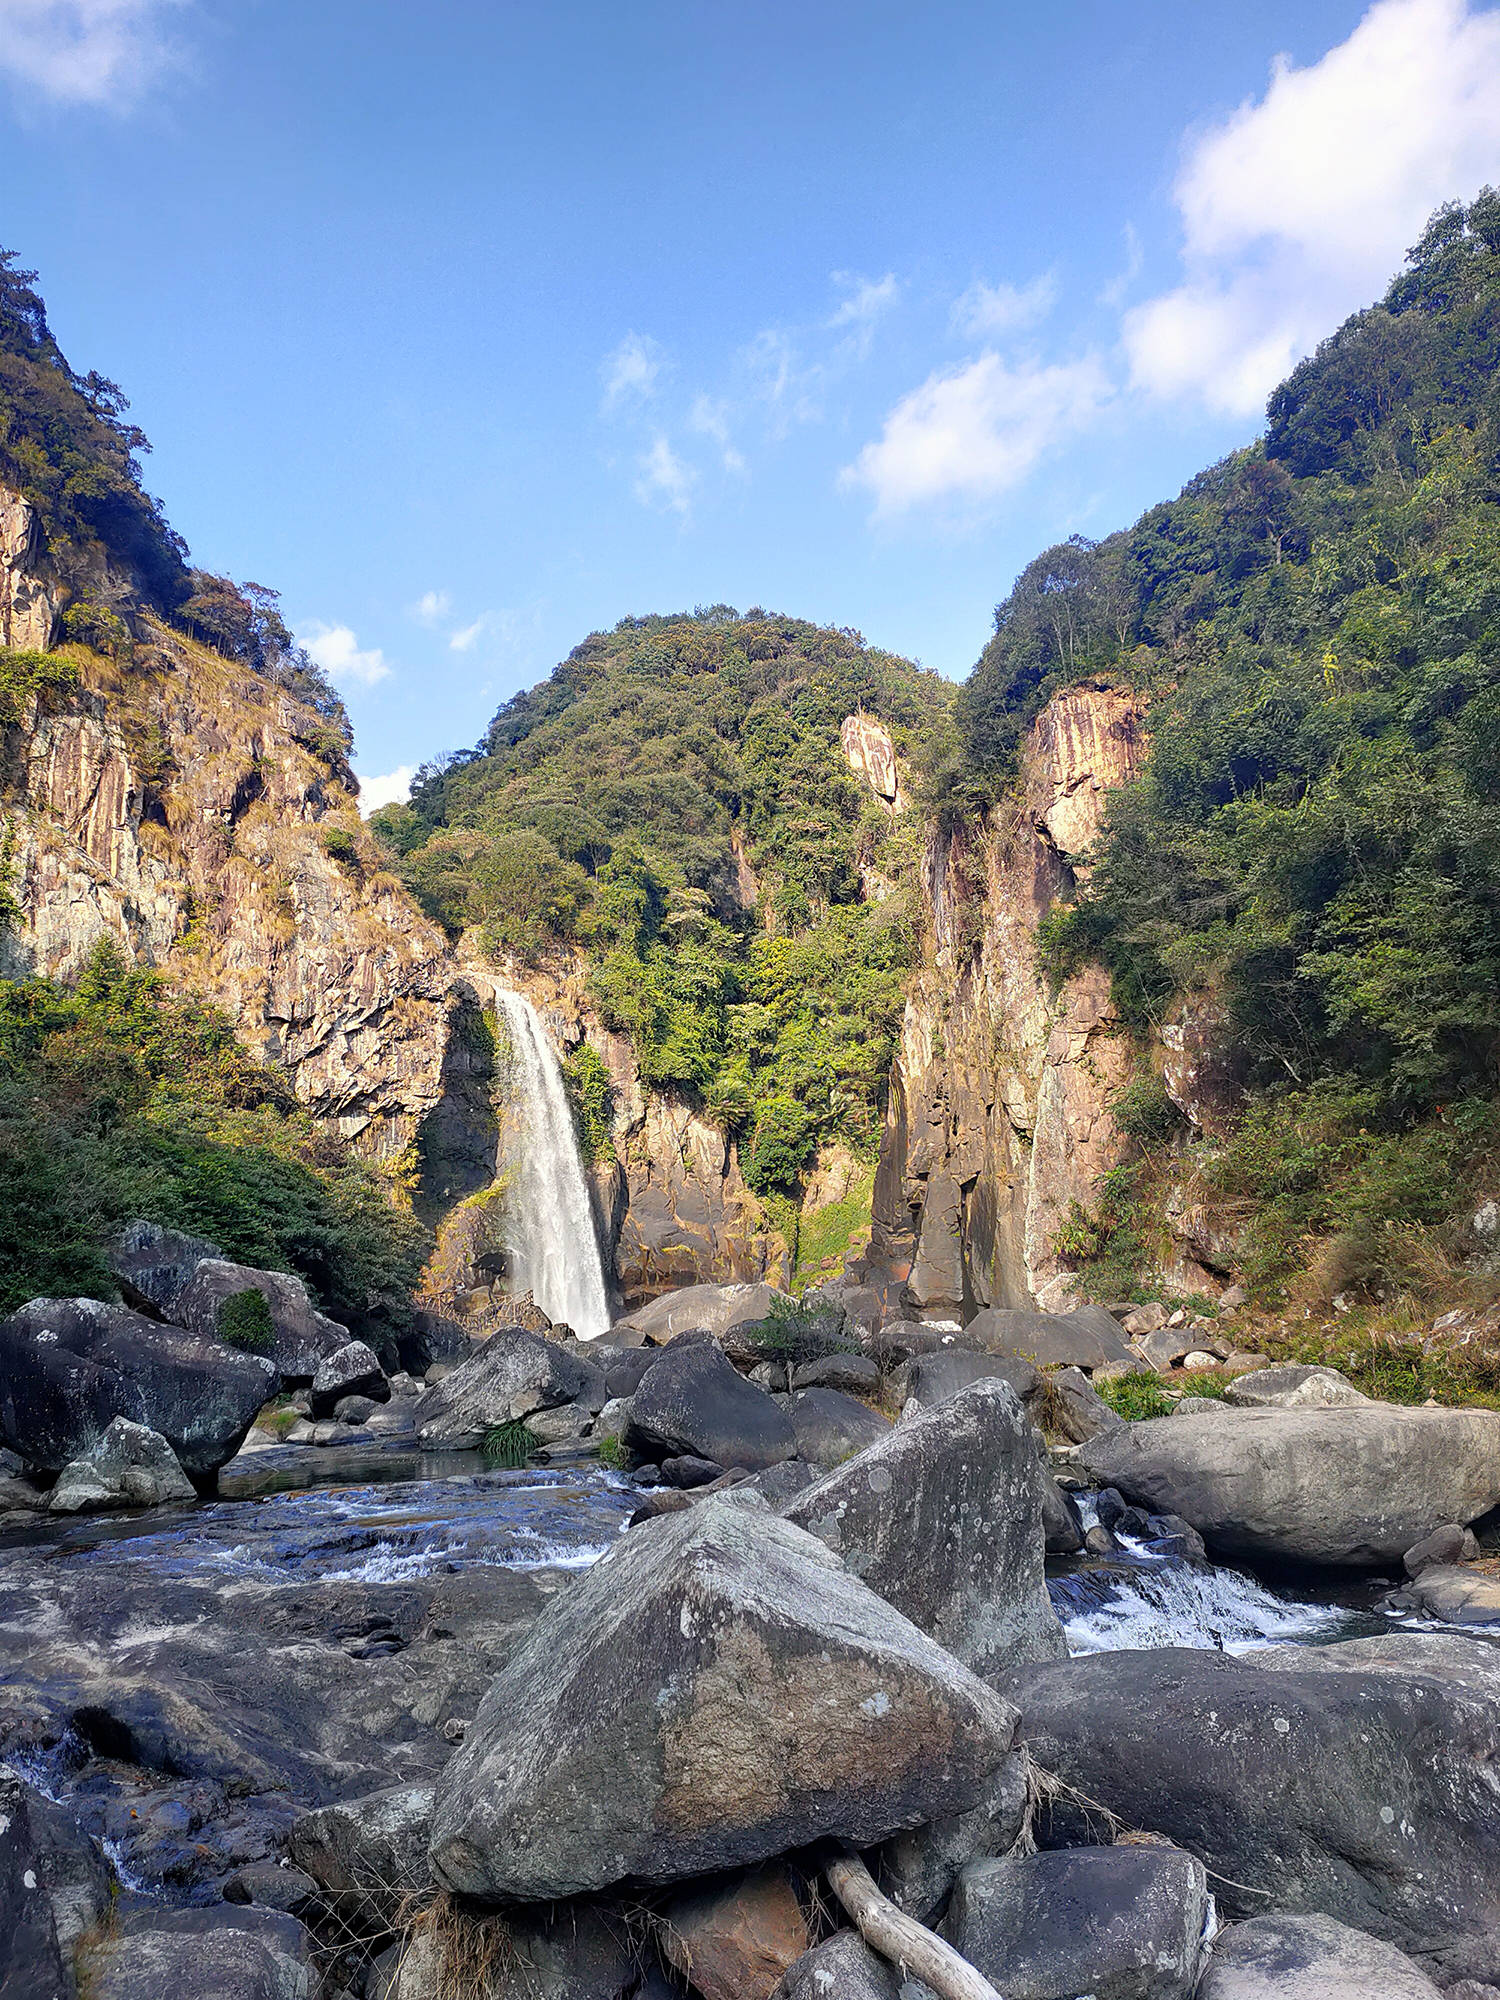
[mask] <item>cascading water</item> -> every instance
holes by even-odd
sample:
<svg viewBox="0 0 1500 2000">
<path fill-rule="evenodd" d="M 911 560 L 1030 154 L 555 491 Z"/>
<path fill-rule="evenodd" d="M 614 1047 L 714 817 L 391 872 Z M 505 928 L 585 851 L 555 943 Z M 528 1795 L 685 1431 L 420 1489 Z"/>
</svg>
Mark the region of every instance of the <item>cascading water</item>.
<svg viewBox="0 0 1500 2000">
<path fill-rule="evenodd" d="M 517 1290 L 529 1289 L 538 1307 L 553 1321 L 566 1323 L 582 1339 L 594 1339 L 606 1333 L 610 1318 L 601 1258 L 593 1224 L 590 1201 L 558 1058 L 531 1003 L 518 993 L 497 989 L 496 1000 L 507 1026 L 515 1111 L 506 1124 L 499 1170 L 506 1187 L 506 1236 Z"/>
</svg>

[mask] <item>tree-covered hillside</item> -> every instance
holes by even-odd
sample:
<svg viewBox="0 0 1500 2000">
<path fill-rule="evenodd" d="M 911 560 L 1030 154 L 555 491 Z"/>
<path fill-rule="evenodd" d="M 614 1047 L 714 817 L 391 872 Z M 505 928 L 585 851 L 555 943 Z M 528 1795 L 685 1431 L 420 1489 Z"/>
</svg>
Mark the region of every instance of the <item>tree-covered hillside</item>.
<svg viewBox="0 0 1500 2000">
<path fill-rule="evenodd" d="M 567 944 L 587 953 L 594 997 L 606 1022 L 631 1034 L 643 1083 L 684 1093 L 741 1138 L 746 1177 L 764 1194 L 790 1193 L 821 1141 L 838 1137 L 860 1151 L 873 1147 L 912 943 L 909 898 L 915 828 L 883 807 L 849 769 L 839 747 L 840 722 L 860 709 L 883 720 L 902 751 L 919 757 L 945 725 L 950 692 L 939 679 L 846 633 L 766 613 L 718 606 L 677 616 L 632 618 L 583 642 L 544 682 L 503 706 L 478 749 L 421 773 L 409 805 L 387 808 L 372 821 L 425 907 L 454 933 L 474 926 L 488 951 L 534 959 Z"/>
<path fill-rule="evenodd" d="M 1099 672 L 1148 691 L 1152 748 L 1143 779 L 1114 798 L 1088 888 L 1045 929 L 1053 966 L 1102 958 L 1128 1020 L 1157 1023 L 1181 994 L 1208 1004 L 1243 1098 L 1224 1145 L 1200 1162 L 1210 1192 L 1244 1222 L 1250 1271 L 1272 1286 L 1324 1238 L 1328 1283 L 1382 1290 L 1415 1283 L 1435 1247 L 1462 1248 L 1458 1218 L 1494 1172 L 1500 1000 L 1500 196 L 1439 211 L 1383 301 L 1351 319 L 1272 395 L 1267 434 L 1104 543 L 1075 540 L 1046 552 L 1020 576 L 959 705 L 963 789 L 980 801 L 1004 788 L 1022 728 L 1056 687 Z M 1124 1186 L 1078 1229 L 1078 1246 L 1119 1282 L 1118 1249 L 1140 1222 Z"/>
</svg>

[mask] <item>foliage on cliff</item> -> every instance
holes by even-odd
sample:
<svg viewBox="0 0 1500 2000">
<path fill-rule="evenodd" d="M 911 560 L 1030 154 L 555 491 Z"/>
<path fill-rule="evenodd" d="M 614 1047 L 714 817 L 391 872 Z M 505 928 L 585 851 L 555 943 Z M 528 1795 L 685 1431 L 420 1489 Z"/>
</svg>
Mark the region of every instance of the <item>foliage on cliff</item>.
<svg viewBox="0 0 1500 2000">
<path fill-rule="evenodd" d="M 1303 1233 L 1342 1229 L 1365 1248 L 1349 1261 L 1374 1286 L 1396 1275 L 1381 1240 L 1438 1221 L 1493 1169 L 1493 1109 L 1500 1058 L 1500 362 L 1500 195 L 1487 191 L 1470 206 L 1441 209 L 1381 303 L 1353 317 L 1271 396 L 1265 438 L 1214 467 L 1122 535 L 1050 550 L 1022 574 L 959 706 L 971 786 L 1002 783 L 1020 730 L 1054 686 L 1102 671 L 1148 689 L 1152 748 L 1143 777 L 1112 800 L 1088 889 L 1045 928 L 1053 967 L 1101 958 L 1127 1017 L 1152 1023 L 1183 993 L 1212 996 L 1245 1096 L 1245 1121 L 1210 1171 L 1222 1196 L 1252 1211 L 1252 1259 L 1267 1277 L 1295 1262 Z"/>
<path fill-rule="evenodd" d="M 116 1296 L 102 1248 L 125 1221 L 139 1217 L 207 1237 L 238 1262 L 300 1273 L 334 1318 L 376 1335 L 406 1325 L 426 1246 L 422 1229 L 392 1200 L 390 1186 L 334 1132 L 299 1110 L 284 1078 L 247 1055 L 224 1014 L 168 995 L 154 973 L 128 969 L 112 939 L 97 946 L 76 992 L 45 981 L 0 982 L 0 1310 L 40 1295 Z"/>
<path fill-rule="evenodd" d="M 532 958 L 567 940 L 590 957 L 595 998 L 607 1022 L 630 1033 L 644 1084 L 684 1092 L 742 1138 L 746 1177 L 763 1193 L 793 1189 L 820 1141 L 836 1136 L 868 1150 L 893 1052 L 910 941 L 911 836 L 849 771 L 839 746 L 839 724 L 860 708 L 883 719 L 899 746 L 918 754 L 944 721 L 948 693 L 939 679 L 846 633 L 771 614 L 718 606 L 678 616 L 633 618 L 586 640 L 543 682 L 504 705 L 478 748 L 421 773 L 409 806 L 387 808 L 372 819 L 424 906 L 453 932 L 476 925 L 491 952 Z M 873 870 L 897 889 L 885 902 L 866 902 L 861 885 Z"/>
</svg>

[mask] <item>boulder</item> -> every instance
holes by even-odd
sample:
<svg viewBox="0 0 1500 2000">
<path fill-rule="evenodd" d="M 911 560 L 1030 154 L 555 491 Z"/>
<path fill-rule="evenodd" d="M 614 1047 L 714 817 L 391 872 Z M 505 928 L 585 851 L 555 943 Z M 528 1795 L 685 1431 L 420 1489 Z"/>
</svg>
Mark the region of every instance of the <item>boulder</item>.
<svg viewBox="0 0 1500 2000">
<path fill-rule="evenodd" d="M 402 1369 L 419 1379 L 425 1378 L 430 1368 L 437 1362 L 456 1363 L 468 1357 L 472 1345 L 468 1333 L 459 1322 L 438 1312 L 419 1308 L 413 1315 L 411 1325 L 397 1335 L 397 1350 Z"/>
<path fill-rule="evenodd" d="M 284 1863 L 266 1860 L 242 1866 L 224 1881 L 222 1892 L 225 1901 L 242 1905 L 253 1905 L 297 1915 L 314 1907 L 320 1900 L 319 1886 L 304 1870 Z"/>
<path fill-rule="evenodd" d="M 1016 1711 L 850 1574 L 812 1537 L 767 1512 L 713 1500 L 634 1529 L 544 1611 L 490 1688 L 458 1751 L 437 1782 L 430 1857 L 435 1875 L 450 1890 L 485 1901 L 542 1900 L 602 1889 L 628 1879 L 659 1884 L 756 1863 L 827 1837 L 867 1847 L 906 1827 L 973 1807 L 1015 1742 Z"/>
<path fill-rule="evenodd" d="M 1138 1340 L 1142 1340 L 1161 1330 L 1166 1330 L 1168 1317 L 1167 1309 L 1159 1303 L 1154 1301 L 1134 1308 L 1125 1313 L 1120 1325 L 1126 1334 Z"/>
<path fill-rule="evenodd" d="M 624 1443 L 641 1457 L 654 1461 L 686 1454 L 706 1459 L 723 1466 L 759 1471 L 794 1455 L 797 1448 L 796 1433 L 788 1416 L 766 1392 L 743 1378 L 713 1340 L 680 1341 L 661 1356 L 643 1378 L 633 1398 Z"/>
<path fill-rule="evenodd" d="M 1228 1914 L 1319 1913 L 1379 1936 L 1420 1958 L 1470 1955 L 1460 1969 L 1482 1977 L 1500 1957 L 1500 1803 L 1492 1779 L 1500 1750 L 1500 1709 L 1492 1699 L 1424 1672 L 1288 1663 L 1275 1670 L 1217 1652 L 1165 1648 L 1097 1653 L 1007 1678 L 1006 1687 L 1024 1706 L 1027 1747 L 1036 1762 L 1132 1826 L 1165 1835 L 1198 1856 L 1215 1876 L 1214 1891 Z M 1089 1838 L 1087 1815 L 1061 1802 L 1044 1813 L 1038 1832 L 1044 1846 Z"/>
<path fill-rule="evenodd" d="M 1345 1567 L 1376 1567 L 1399 1562 L 1404 1552 L 1441 1522 L 1469 1523 L 1500 1501 L 1500 1412 L 1477 1409 L 1412 1408 L 1372 1402 L 1360 1406 L 1323 1409 L 1221 1409 L 1182 1423 L 1171 1417 L 1122 1425 L 1082 1446 L 1081 1462 L 1095 1477 L 1151 1511 L 1183 1516 L 1218 1556 L 1281 1559 Z"/>
<path fill-rule="evenodd" d="M 1017 1357 L 989 1354 L 974 1350 L 952 1347 L 913 1356 L 896 1376 L 896 1399 L 903 1409 L 910 1401 L 926 1408 L 947 1401 L 980 1379 L 1005 1381 L 1025 1403 L 1040 1387 L 1041 1375 L 1029 1362 Z"/>
<path fill-rule="evenodd" d="M 1080 1444 L 1119 1426 L 1125 1421 L 1097 1392 L 1081 1369 L 1070 1367 L 1055 1372 L 1048 1379 L 1049 1429 L 1071 1443 Z"/>
<path fill-rule="evenodd" d="M 36 1871 L 50 1903 L 59 1947 L 66 1964 L 81 1938 L 103 1922 L 112 1908 L 115 1890 L 114 1874 L 97 1846 L 81 1828 L 73 1812 L 22 1782 L 18 1799 L 26 1821 L 24 1832 Z M 0 1795 L 0 1814 L 15 1810 L 15 1794 L 7 1801 Z"/>
<path fill-rule="evenodd" d="M 1193 1855 L 1167 1845 L 1135 1844 L 1084 1848 L 975 1862 L 963 1871 L 954 1890 L 944 1931 L 957 1950 L 1012 2000 L 1067 2000 L 1087 1992 L 1095 2000 L 1190 2000 L 1198 1979 L 1211 1906 L 1205 1869 Z"/>
<path fill-rule="evenodd" d="M 1175 1367 L 1194 1347 L 1194 1337 L 1188 1329 L 1172 1329 L 1163 1325 L 1134 1340 L 1135 1348 L 1143 1362 L 1152 1370 L 1163 1373 Z"/>
<path fill-rule="evenodd" d="M 0 1321 L 0 1434 L 30 1467 L 53 1474 L 90 1450 L 119 1416 L 164 1436 L 190 1477 L 205 1478 L 235 1454 L 257 1412 L 275 1390 L 277 1373 L 270 1362 L 119 1307 L 88 1299 L 38 1299 Z"/>
<path fill-rule="evenodd" d="M 196 1492 L 166 1439 L 153 1430 L 117 1416 L 90 1451 L 65 1466 L 50 1494 L 49 1511 L 61 1514 L 123 1506 L 142 1507 L 196 1500 Z"/>
<path fill-rule="evenodd" d="M 1289 1364 L 1257 1369 L 1240 1375 L 1225 1388 L 1224 1401 L 1234 1407 L 1291 1409 L 1349 1407 L 1367 1404 L 1371 1400 L 1355 1388 L 1341 1372 L 1326 1366 Z"/>
<path fill-rule="evenodd" d="M 963 1330 L 963 1344 L 992 1353 L 1021 1356 L 1040 1368 L 1076 1366 L 1086 1370 L 1112 1363 L 1127 1364 L 1137 1358 L 1111 1315 L 1102 1308 L 1081 1308 L 1064 1316 L 1032 1310 L 985 1308 Z"/>
<path fill-rule="evenodd" d="M 218 1341 L 220 1306 L 228 1299 L 246 1291 L 260 1291 L 267 1302 L 273 1329 L 273 1344 L 267 1354 L 285 1385 L 311 1382 L 321 1360 L 350 1341 L 350 1330 L 316 1310 L 304 1281 L 293 1275 L 250 1268 L 225 1259 L 202 1259 L 177 1301 L 173 1314 L 182 1325 L 205 1338 Z"/>
<path fill-rule="evenodd" d="M 895 1368 L 917 1355 L 935 1352 L 954 1344 L 955 1334 L 921 1322 L 895 1321 L 871 1333 L 865 1342 L 866 1351 L 883 1368 Z"/>
<path fill-rule="evenodd" d="M 705 2000 L 767 2000 L 790 1967 L 807 1952 L 811 1941 L 805 1919 L 785 1866 L 772 1866 L 674 1900 L 665 1910 L 664 1949 L 668 1961 L 690 1979 L 693 1990 Z"/>
<path fill-rule="evenodd" d="M 776 1300 L 786 1301 L 786 1296 L 765 1282 L 724 1285 L 695 1285 L 669 1292 L 643 1306 L 613 1325 L 608 1336 L 614 1343 L 667 1345 L 684 1333 L 707 1332 L 719 1340 L 764 1321 Z"/>
<path fill-rule="evenodd" d="M 896 1836 L 869 1859 L 881 1888 L 900 1908 L 930 1927 L 941 1913 L 962 1871 L 976 1861 L 1009 1852 L 1026 1825 L 1029 1767 L 1023 1751 L 1006 1759 L 993 1775 L 987 1797 L 965 1813 L 934 1820 Z"/>
<path fill-rule="evenodd" d="M 818 1537 L 851 1571 L 975 1672 L 987 1676 L 1024 1662 L 1054 1658 L 1066 1649 L 1044 1579 L 1043 1468 L 1033 1429 L 1012 1389 L 999 1380 L 982 1380 L 945 1403 L 914 1413 L 885 1437 L 791 1500 L 784 1517 Z"/>
<path fill-rule="evenodd" d="M 210 1909 L 150 1909 L 103 1941 L 89 1957 L 89 2000 L 242 2000 L 310 2000 L 314 1979 L 310 1940 L 300 1921 L 282 1912 L 222 1904 Z"/>
<path fill-rule="evenodd" d="M 220 1247 L 206 1240 L 169 1229 L 155 1223 L 138 1220 L 127 1224 L 111 1245 L 106 1260 L 126 1303 L 137 1310 L 175 1322 L 178 1302 L 202 1260 L 223 1258 Z"/>
<path fill-rule="evenodd" d="M 7 2000 L 61 2000 L 69 1985 L 56 1929 L 52 1904 L 43 1881 L 28 1805 L 34 1794 L 17 1779 L 0 1771 L 0 1991 Z"/>
<path fill-rule="evenodd" d="M 340 1398 L 335 1404 L 331 1413 L 334 1420 L 343 1425 L 352 1427 L 367 1425 L 383 1406 L 365 1394 L 351 1394 Z M 397 1420 L 390 1428 L 413 1428 L 414 1420 L 409 1412 L 401 1411 L 392 1414 Z"/>
<path fill-rule="evenodd" d="M 1421 1614 L 1449 1625 L 1500 1628 L 1500 1575 L 1457 1566 L 1437 1564 L 1427 1566 L 1407 1585 L 1403 1595 L 1412 1598 Z"/>
<path fill-rule="evenodd" d="M 879 1395 L 882 1385 L 880 1366 L 866 1355 L 851 1353 L 834 1353 L 794 1367 L 792 1375 L 793 1389 L 825 1388 L 856 1396 Z"/>
<path fill-rule="evenodd" d="M 333 1415 L 339 1402 L 348 1397 L 357 1396 L 380 1402 L 389 1401 L 390 1389 L 385 1373 L 372 1349 L 363 1342 L 349 1341 L 321 1359 L 314 1374 L 310 1396 L 310 1413 L 315 1418 L 325 1418 Z"/>
<path fill-rule="evenodd" d="M 1471 1530 L 1452 1523 L 1441 1525 L 1403 1554 L 1403 1566 L 1408 1576 L 1417 1577 L 1424 1569 L 1437 1565 L 1452 1565 L 1477 1559 L 1480 1548 Z"/>
<path fill-rule="evenodd" d="M 1044 1468 L 1042 1483 L 1043 1524 L 1046 1554 L 1076 1554 L 1083 1546 L 1085 1531 L 1076 1501 L 1061 1488 L 1049 1469 Z"/>
<path fill-rule="evenodd" d="M 1422 1675 L 1500 1705 L 1500 1649 L 1482 1640 L 1458 1635 L 1397 1630 L 1372 1637 L 1315 1646 L 1292 1645 L 1255 1650 L 1243 1656 L 1250 1663 L 1270 1671 L 1388 1673 L 1404 1676 Z"/>
<path fill-rule="evenodd" d="M 890 1420 L 864 1403 L 833 1388 L 810 1388 L 794 1394 L 786 1408 L 795 1434 L 797 1456 L 819 1469 L 830 1471 L 891 1431 Z"/>
<path fill-rule="evenodd" d="M 415 1421 L 422 1443 L 446 1449 L 476 1449 L 492 1429 L 542 1409 L 580 1401 L 601 1409 L 605 1400 L 603 1378 L 576 1349 L 520 1329 L 506 1327 L 491 1334 L 473 1353 L 416 1400 Z"/>
<path fill-rule="evenodd" d="M 1395 1947 L 1322 1915 L 1266 1915 L 1230 1927 L 1216 1940 L 1198 1992 L 1198 2000 L 1438 2000 L 1439 1990 L 1414 1962 Z"/>
<path fill-rule="evenodd" d="M 855 1931 L 841 1931 L 799 1958 L 775 1990 L 772 2000 L 901 2000 L 902 1982 L 897 1970 L 886 1960 L 876 1955 Z"/>
<path fill-rule="evenodd" d="M 433 1805 L 433 1789 L 429 1783 L 392 1787 L 305 1813 L 294 1822 L 285 1841 L 287 1857 L 316 1883 L 350 1918 L 361 1917 L 377 1926 L 389 1921 L 405 1898 L 421 1895 L 433 1886 L 427 1855 Z"/>
</svg>

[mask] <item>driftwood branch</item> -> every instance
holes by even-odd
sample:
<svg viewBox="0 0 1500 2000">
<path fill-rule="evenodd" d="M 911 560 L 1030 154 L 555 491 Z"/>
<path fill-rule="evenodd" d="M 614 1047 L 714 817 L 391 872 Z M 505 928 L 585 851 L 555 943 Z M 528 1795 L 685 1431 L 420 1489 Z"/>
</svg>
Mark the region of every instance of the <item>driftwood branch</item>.
<svg viewBox="0 0 1500 2000">
<path fill-rule="evenodd" d="M 1002 2000 L 994 1987 L 947 1943 L 898 1908 L 877 1886 L 863 1863 L 853 1856 L 829 1861 L 825 1871 L 832 1890 L 867 1943 L 882 1956 L 927 1985 L 942 2000 Z"/>
</svg>

